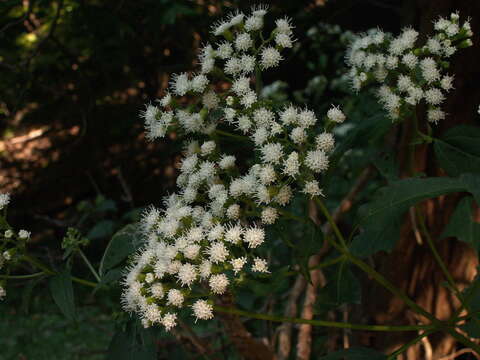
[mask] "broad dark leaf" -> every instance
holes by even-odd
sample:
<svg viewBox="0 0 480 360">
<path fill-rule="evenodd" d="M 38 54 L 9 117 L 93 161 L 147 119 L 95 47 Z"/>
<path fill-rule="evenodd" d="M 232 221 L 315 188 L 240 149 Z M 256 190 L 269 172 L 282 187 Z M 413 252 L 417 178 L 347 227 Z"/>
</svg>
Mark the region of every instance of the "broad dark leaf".
<svg viewBox="0 0 480 360">
<path fill-rule="evenodd" d="M 129 224 L 114 234 L 107 247 L 102 258 L 99 269 L 100 275 L 104 275 L 107 270 L 117 265 L 138 248 L 140 244 L 140 234 L 137 225 L 133 224 Z"/>
<path fill-rule="evenodd" d="M 50 279 L 49 283 L 49 287 L 53 298 L 55 302 L 58 306 L 64 315 L 70 320 L 75 320 L 75 308 L 73 288 L 72 283 L 71 276 L 69 272 L 65 270 L 62 272 L 55 275 Z"/>
</svg>

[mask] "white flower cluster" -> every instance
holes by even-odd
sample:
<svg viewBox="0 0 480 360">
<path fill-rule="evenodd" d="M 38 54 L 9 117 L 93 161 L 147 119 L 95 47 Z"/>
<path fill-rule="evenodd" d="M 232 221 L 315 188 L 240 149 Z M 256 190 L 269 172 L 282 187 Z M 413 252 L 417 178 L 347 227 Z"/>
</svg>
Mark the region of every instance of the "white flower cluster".
<svg viewBox="0 0 480 360">
<path fill-rule="evenodd" d="M 328 131 L 318 131 L 319 126 L 316 115 L 312 111 L 289 105 L 274 111 L 270 102 L 260 99 L 251 86 L 253 76 L 264 70 L 278 65 L 282 58 L 280 51 L 293 45 L 292 26 L 288 19 L 279 19 L 269 38 L 261 35 L 267 7 L 261 6 L 252 9 L 251 15 L 236 13 L 213 26 L 213 35 L 224 37 L 218 44 L 204 46 L 200 56 L 200 73 L 193 76 L 182 74 L 173 76 L 170 92 L 156 105 L 148 105 L 143 115 L 149 140 L 164 136 L 171 130 L 196 137 L 187 144 L 177 180 L 179 191 L 164 200 L 165 210 L 150 207 L 144 214 L 141 224 L 146 240 L 144 248 L 137 254 L 124 279 L 125 289 L 122 298 L 124 309 L 138 313 L 145 327 L 160 323 L 167 331 L 176 325 L 177 311 L 183 307 L 190 307 L 196 319 L 211 319 L 213 315 L 212 297 L 223 294 L 240 279 L 242 272 L 249 270 L 254 273 L 269 273 L 267 261 L 253 254 L 266 240 L 264 226 L 274 224 L 282 214 L 281 208 L 289 203 L 296 188 L 300 188 L 309 196 L 323 195 L 317 177 L 329 168 L 329 156 L 335 145 L 334 135 Z M 258 160 L 244 174 L 240 173 L 235 156 L 222 153 L 216 138 L 224 132 L 216 129 L 219 124 L 241 134 L 233 135 L 250 141 L 250 145 Z M 216 67 L 230 79 L 231 87 L 221 93 L 216 93 L 209 77 L 214 77 Z M 332 107 L 326 116 L 328 130 L 345 121 L 345 116 L 339 108 Z M 199 101 L 190 101 L 187 110 L 177 107 L 181 100 L 171 95 L 179 96 L 192 95 Z M 193 299 L 197 289 L 204 293 L 207 288 L 210 299 Z"/>
<path fill-rule="evenodd" d="M 0 193 L 0 210 L 1 210 L 7 206 L 9 204 L 10 200 L 10 194 L 8 193 Z"/>
<path fill-rule="evenodd" d="M 351 68 L 350 77 L 354 89 L 358 91 L 366 84 L 372 82 L 380 84 L 377 94 L 380 102 L 393 120 L 398 119 L 403 111 L 410 109 L 422 101 L 428 105 L 428 121 L 434 123 L 444 119 L 446 114 L 440 107 L 445 99 L 445 94 L 453 88 L 453 77 L 444 72 L 449 66 L 448 60 L 458 49 L 472 46 L 471 38 L 473 34 L 468 20 L 460 25 L 458 13 L 453 13 L 449 19 L 441 18 L 434 23 L 435 34 L 429 37 L 423 45 L 418 45 L 418 32 L 411 28 L 405 28 L 399 36 L 395 37 L 378 29 L 373 29 L 358 37 L 351 45 L 346 57 L 347 63 Z"/>
</svg>

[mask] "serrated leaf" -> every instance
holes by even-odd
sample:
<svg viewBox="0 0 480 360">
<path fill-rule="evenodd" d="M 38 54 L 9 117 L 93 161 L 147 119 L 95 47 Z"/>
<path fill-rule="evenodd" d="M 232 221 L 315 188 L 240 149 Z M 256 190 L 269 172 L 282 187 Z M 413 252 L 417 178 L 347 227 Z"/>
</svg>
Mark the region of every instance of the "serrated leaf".
<svg viewBox="0 0 480 360">
<path fill-rule="evenodd" d="M 469 244 L 478 252 L 480 249 L 480 224 L 474 221 L 474 215 L 472 209 L 473 200 L 472 197 L 465 197 L 460 202 L 452 215 L 448 224 L 442 233 L 441 238 L 451 237 L 455 237 L 464 242 Z"/>
<path fill-rule="evenodd" d="M 436 139 L 434 143 L 434 148 L 437 160 L 442 168 L 451 176 L 457 176 L 463 173 L 480 173 L 480 127 L 469 126 L 465 125 L 461 125 L 448 130 L 441 139 Z"/>
<path fill-rule="evenodd" d="M 328 355 L 323 356 L 318 360 L 386 360 L 387 356 L 375 350 L 361 347 L 355 347 L 343 350 L 328 354 Z"/>
<path fill-rule="evenodd" d="M 429 198 L 433 198 L 442 195 L 457 192 L 470 192 L 476 196 L 480 196 L 478 185 L 480 181 L 480 177 L 469 174 L 456 178 L 439 177 L 435 178 L 411 178 L 397 181 L 378 190 L 372 201 L 359 209 L 359 219 L 358 224 L 362 226 L 363 232 L 353 239 L 350 248 L 355 255 L 363 257 L 371 255 L 379 251 L 391 251 L 399 238 L 399 233 L 402 217 L 410 207 L 419 202 Z"/>
<path fill-rule="evenodd" d="M 122 262 L 126 257 L 134 252 L 141 244 L 139 231 L 137 225 L 133 224 L 129 224 L 114 234 L 106 248 L 100 263 L 99 272 L 102 277 L 105 273 L 105 272 Z"/>
<path fill-rule="evenodd" d="M 74 296 L 72 282 L 71 277 L 69 272 L 65 270 L 62 272 L 57 274 L 50 278 L 49 285 L 50 291 L 55 302 L 67 319 L 74 321 L 75 319 L 75 311 Z"/>
</svg>

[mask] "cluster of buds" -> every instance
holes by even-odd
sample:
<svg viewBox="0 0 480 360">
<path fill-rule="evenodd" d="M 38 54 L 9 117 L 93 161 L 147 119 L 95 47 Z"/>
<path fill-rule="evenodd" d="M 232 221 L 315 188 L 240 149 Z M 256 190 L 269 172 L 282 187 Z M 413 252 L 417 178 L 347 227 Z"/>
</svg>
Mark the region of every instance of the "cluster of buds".
<svg viewBox="0 0 480 360">
<path fill-rule="evenodd" d="M 144 214 L 141 224 L 146 241 L 130 266 L 124 279 L 123 305 L 126 310 L 138 313 L 145 327 L 160 324 L 167 330 L 175 326 L 179 309 L 189 307 L 196 319 L 211 319 L 213 315 L 213 299 L 234 286 L 247 274 L 265 274 L 269 272 L 267 260 L 258 256 L 256 252 L 266 240 L 265 226 L 274 224 L 282 215 L 282 208 L 288 204 L 297 190 L 310 197 L 323 195 L 318 178 L 329 169 L 329 156 L 336 143 L 331 131 L 336 125 L 345 121 L 345 116 L 339 108 L 333 107 L 327 112 L 322 126 L 313 111 L 288 104 L 276 104 L 260 97 L 260 78 L 262 71 L 277 66 L 283 58 L 281 52 L 293 44 L 292 25 L 289 19 L 280 19 L 275 22 L 276 26 L 267 37 L 263 35 L 264 19 L 268 8 L 261 6 L 252 9 L 251 14 L 236 13 L 215 25 L 211 32 L 222 39 L 217 43 L 205 46 L 200 53 L 200 73 L 191 75 L 184 73 L 173 76 L 169 92 L 154 105 L 150 103 L 142 114 L 144 120 L 148 139 L 161 138 L 171 131 L 191 137 L 186 145 L 177 180 L 178 192 L 165 198 L 163 211 L 151 206 Z M 251 148 L 253 160 L 249 169 L 242 172 L 235 156 L 221 152 L 219 138 L 223 136 L 240 138 L 247 149 Z M 215 85 L 211 82 L 215 77 L 221 82 Z"/>
<path fill-rule="evenodd" d="M 410 112 L 413 107 L 424 101 L 428 107 L 428 121 L 435 124 L 447 116 L 440 106 L 445 100 L 445 94 L 453 89 L 453 76 L 448 75 L 446 71 L 449 67 L 448 59 L 459 49 L 472 46 L 471 38 L 473 35 L 469 21 L 460 24 L 458 13 L 452 13 L 449 19 L 441 18 L 434 22 L 434 34 L 422 45 L 418 44 L 418 32 L 411 28 L 405 28 L 399 36 L 395 37 L 378 29 L 373 29 L 358 37 L 351 45 L 346 58 L 347 63 L 350 68 L 350 77 L 354 89 L 358 91 L 365 85 L 373 82 L 380 85 L 376 93 L 380 102 L 393 120 L 399 119 Z"/>
</svg>

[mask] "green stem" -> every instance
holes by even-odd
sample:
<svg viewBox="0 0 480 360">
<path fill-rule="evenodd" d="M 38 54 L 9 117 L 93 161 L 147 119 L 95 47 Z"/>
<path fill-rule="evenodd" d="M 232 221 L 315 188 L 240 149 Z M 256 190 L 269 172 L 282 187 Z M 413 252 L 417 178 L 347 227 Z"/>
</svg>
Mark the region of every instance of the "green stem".
<svg viewBox="0 0 480 360">
<path fill-rule="evenodd" d="M 335 258 L 324 262 L 315 266 L 308 268 L 309 271 L 315 270 L 316 269 L 325 268 L 338 263 L 339 262 L 343 261 L 346 259 L 344 255 L 342 255 Z M 285 273 L 285 276 L 289 276 L 301 273 L 298 271 L 292 271 L 290 272 Z"/>
<path fill-rule="evenodd" d="M 18 280 L 25 279 L 30 279 L 45 275 L 44 271 L 36 273 L 27 275 L 0 275 L 0 278 L 3 279 L 20 279 Z"/>
<path fill-rule="evenodd" d="M 228 132 L 217 129 L 216 128 L 215 133 L 216 133 L 223 136 L 234 138 L 238 140 L 246 141 L 250 141 L 250 139 L 248 137 L 234 134 L 232 134 Z"/>
<path fill-rule="evenodd" d="M 98 282 L 100 283 L 101 281 L 100 277 L 97 272 L 92 265 L 85 255 L 81 249 L 78 249 L 78 252 L 90 270 Z"/>
<path fill-rule="evenodd" d="M 422 315 L 437 325 L 442 325 L 441 321 L 425 310 L 408 297 L 404 292 L 393 285 L 383 276 L 363 261 L 351 254 L 345 244 L 345 240 L 338 227 L 334 221 L 327 208 L 323 204 L 321 200 L 317 197 L 314 199 L 327 219 L 334 232 L 343 245 L 338 244 L 328 236 L 327 240 L 351 262 L 361 269 L 393 294 L 403 300 L 407 306 L 408 306 L 417 313 Z"/>
<path fill-rule="evenodd" d="M 33 265 L 42 270 L 45 275 L 49 275 L 52 276 L 57 274 L 58 273 L 52 270 L 42 263 L 36 259 L 28 255 L 23 255 L 23 259 L 29 262 Z M 71 276 L 72 281 L 91 287 L 96 288 L 98 284 L 93 282 L 76 277 Z"/>
<path fill-rule="evenodd" d="M 396 360 L 398 355 L 402 354 L 404 352 L 410 347 L 414 345 L 418 342 L 425 337 L 426 337 L 435 332 L 436 330 L 432 329 L 424 332 L 416 337 L 410 341 L 401 346 L 400 348 L 396 350 L 388 356 L 387 360 Z"/>
<path fill-rule="evenodd" d="M 316 320 L 312 320 L 300 318 L 294 318 L 278 316 L 261 313 L 250 312 L 234 308 L 229 308 L 218 306 L 214 306 L 215 310 L 220 312 L 243 316 L 258 319 L 284 323 L 285 322 L 301 324 L 308 324 L 314 326 L 329 327 L 346 329 L 370 331 L 385 332 L 393 332 L 391 331 L 400 332 L 409 331 L 428 330 L 433 329 L 432 325 L 410 325 L 400 326 L 378 325 L 368 325 L 339 322 Z"/>
<path fill-rule="evenodd" d="M 464 304 L 464 300 L 462 295 L 455 283 L 455 282 L 446 265 L 443 261 L 435 246 L 434 242 L 430 235 L 425 223 L 425 219 L 419 210 L 415 206 L 415 212 L 419 221 L 420 226 L 422 231 L 433 254 L 435 260 L 441 269 L 450 286 L 462 304 Z"/>
</svg>

